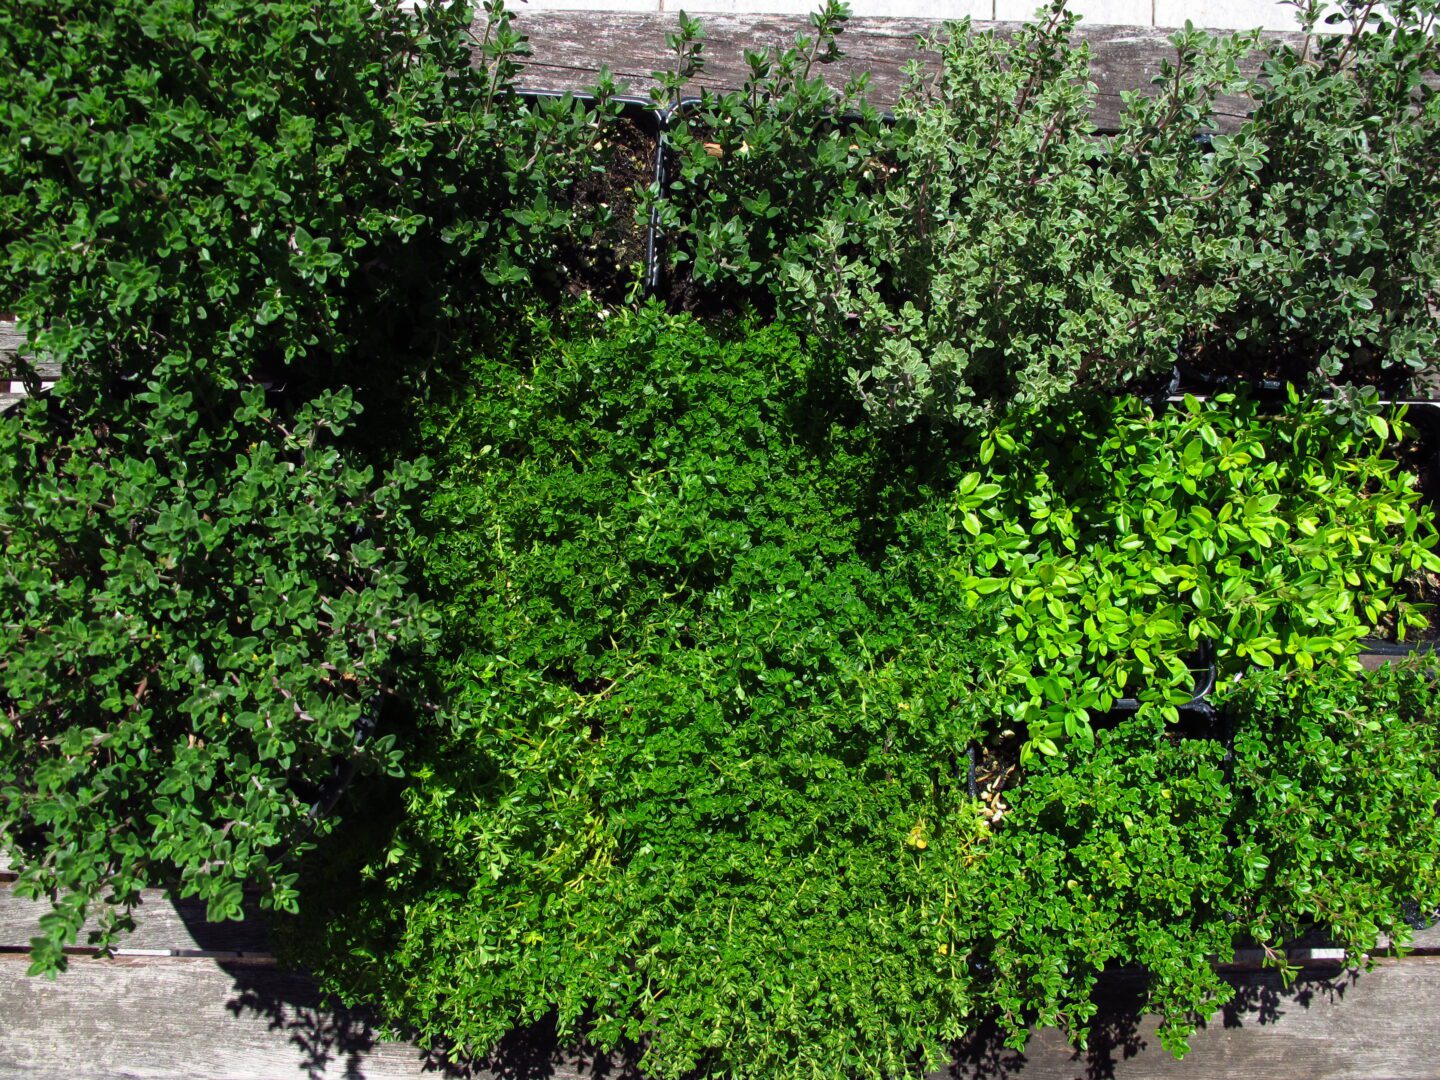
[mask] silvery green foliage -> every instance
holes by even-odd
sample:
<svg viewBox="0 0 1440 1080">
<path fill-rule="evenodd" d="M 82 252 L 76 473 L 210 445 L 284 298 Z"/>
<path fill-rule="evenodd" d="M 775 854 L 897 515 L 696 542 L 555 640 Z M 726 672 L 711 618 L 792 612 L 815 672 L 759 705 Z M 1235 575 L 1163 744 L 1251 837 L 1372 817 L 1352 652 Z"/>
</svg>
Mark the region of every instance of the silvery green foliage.
<svg viewBox="0 0 1440 1080">
<path fill-rule="evenodd" d="M 1182 334 L 1205 320 L 1224 294 L 1192 284 L 1224 255 L 1224 242 L 1201 234 L 1198 194 L 1207 186 L 1206 152 L 1195 136 L 1207 126 L 1215 94 L 1236 89 L 1246 39 L 1211 40 L 1189 31 L 1176 36 L 1177 59 L 1160 73 L 1158 96 L 1132 95 L 1126 101 L 1123 130 L 1114 140 L 1102 140 L 1091 121 L 1095 98 L 1088 49 L 1070 42 L 1076 18 L 1059 3 L 1009 38 L 956 23 L 922 44 L 934 63 L 912 63 L 889 142 L 887 179 L 859 210 L 834 214 L 822 224 L 812 260 L 789 265 L 790 284 L 814 311 L 819 329 L 849 346 L 853 387 L 877 419 L 901 424 L 925 415 L 975 426 L 1008 409 L 1044 405 L 1086 386 L 1113 385 L 1171 363 Z"/>
<path fill-rule="evenodd" d="M 1434 303 L 1440 288 L 1440 103 L 1434 91 L 1440 51 L 1433 31 L 1440 8 L 1431 0 L 1383 6 L 1366 0 L 1345 0 L 1323 20 L 1334 33 L 1316 34 L 1299 49 L 1281 40 L 1270 45 L 1253 93 L 1257 108 L 1234 140 L 1217 140 L 1217 157 L 1249 179 L 1213 208 L 1221 230 L 1233 239 L 1226 286 L 1237 294 L 1237 310 L 1221 323 L 1230 338 L 1333 378 L 1370 380 L 1386 367 L 1425 369 L 1440 350 Z M 1309 26 L 1322 19 L 1323 7 L 1315 2 L 1301 12 Z M 1259 161 L 1230 159 L 1231 148 L 1242 146 Z"/>
<path fill-rule="evenodd" d="M 1092 123 L 1097 98 L 1087 46 L 1071 41 L 1076 18 L 1058 2 L 1013 35 L 974 31 L 963 21 L 924 41 L 888 129 L 853 88 L 832 101 L 859 111 L 826 129 L 811 115 L 804 127 L 827 149 L 827 180 L 792 208 L 764 199 L 723 206 L 732 190 L 756 191 L 794 165 L 783 155 L 722 155 L 703 163 L 710 201 L 683 192 L 670 211 L 683 250 L 694 228 L 696 274 L 767 284 L 782 306 L 807 314 L 819 334 L 849 352 L 851 386 L 879 422 L 900 425 L 924 416 L 970 426 L 1088 392 L 1107 392 L 1169 368 L 1182 347 L 1211 369 L 1370 383 L 1389 367 L 1424 368 L 1438 346 L 1434 301 L 1440 281 L 1440 109 L 1430 85 L 1437 69 L 1432 1 L 1390 7 L 1347 2 L 1331 19 L 1351 22 L 1350 32 L 1266 45 L 1258 75 L 1246 61 L 1262 48 L 1256 34 L 1214 36 L 1187 25 L 1171 37 L 1174 50 L 1146 92 L 1124 92 L 1117 132 L 1100 132 Z M 709 212 L 719 213 L 730 238 L 787 236 L 763 255 L 716 262 L 701 240 Z M 738 108 L 715 114 L 731 143 L 761 146 L 765 116 Z M 1254 115 L 1231 134 L 1219 136 L 1218 102 L 1254 101 Z"/>
</svg>

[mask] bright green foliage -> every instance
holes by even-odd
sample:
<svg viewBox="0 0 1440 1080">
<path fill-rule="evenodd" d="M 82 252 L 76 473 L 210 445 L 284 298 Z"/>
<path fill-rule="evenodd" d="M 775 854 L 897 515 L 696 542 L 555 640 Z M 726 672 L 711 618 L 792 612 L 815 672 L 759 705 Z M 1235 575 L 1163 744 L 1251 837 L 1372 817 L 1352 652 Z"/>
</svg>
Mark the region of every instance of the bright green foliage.
<svg viewBox="0 0 1440 1080">
<path fill-rule="evenodd" d="M 787 49 L 745 53 L 749 73 L 741 90 L 722 93 L 703 87 L 698 98 L 680 105 L 684 84 L 704 67 L 700 24 L 681 15 L 681 31 L 671 42 L 677 53 L 676 71 L 662 74 L 658 103 L 676 109 L 666 138 L 675 160 L 669 191 L 657 203 L 671 264 L 705 288 L 735 298 L 750 295 L 773 280 L 786 264 L 804 259 L 816 228 L 832 206 L 853 204 L 860 190 L 886 167 L 873 157 L 881 119 L 863 97 L 868 74 L 857 77 L 837 92 L 826 83 L 822 67 L 841 56 L 838 39 L 849 11 L 845 4 L 830 0 L 811 18 L 812 28 Z"/>
<path fill-rule="evenodd" d="M 204 399 L 156 383 L 126 401 L 108 399 L 92 410 L 66 408 L 72 399 L 30 400 L 18 416 L 0 417 L 0 833 L 21 873 L 16 891 L 56 901 L 34 946 L 34 970 L 54 970 L 87 914 L 98 919 L 97 944 L 108 946 L 122 929 L 142 887 L 167 885 L 205 900 L 210 919 L 239 918 L 243 886 L 258 885 L 264 904 L 295 909 L 295 873 L 282 860 L 331 826 L 310 809 L 337 768 L 395 771 L 398 757 L 389 733 L 356 744 L 400 661 L 426 633 L 427 621 L 387 543 L 405 493 L 426 477 L 423 466 L 404 464 L 376 485 L 370 471 L 348 464 L 334 443 L 356 412 L 346 393 L 322 395 L 287 422 L 255 388 Z"/>
<path fill-rule="evenodd" d="M 1253 665 L 1311 667 L 1319 656 L 1351 657 L 1358 639 L 1392 617 L 1400 630 L 1427 622 L 1398 588 L 1407 575 L 1440 570 L 1433 510 L 1421 504 L 1414 477 L 1383 451 L 1407 432 L 1399 410 L 1357 429 L 1330 416 L 1322 405 L 1293 403 L 1280 415 L 1264 417 L 1253 403 L 1224 394 L 1207 403 L 1187 398 L 1183 407 L 1158 412 L 1138 399 L 1124 399 L 1090 415 L 1050 416 L 1042 426 L 1010 422 L 982 441 L 983 471 L 966 475 L 956 493 L 957 581 L 971 599 L 993 595 L 1002 599 L 1002 637 L 1009 655 L 1000 675 L 1014 720 L 1029 727 L 1029 747 L 1053 754 L 1060 735 L 1090 737 L 1089 715 L 1127 694 L 1171 717 L 1192 692 L 1187 657 L 1208 641 L 1224 674 Z"/>
<path fill-rule="evenodd" d="M 423 4 L 410 13 L 388 0 L 18 0 L 0 10 L 0 309 L 15 313 L 37 353 L 61 361 L 70 377 L 146 377 L 160 358 L 181 358 L 191 368 L 227 373 L 275 372 L 298 356 L 351 368 L 398 350 L 415 362 L 470 325 L 490 298 L 481 283 L 507 289 L 613 223 L 569 206 L 570 187 L 604 159 L 594 148 L 614 103 L 595 113 L 564 102 L 531 111 L 510 89 L 523 43 L 500 2 L 488 4 L 480 67 L 470 67 L 468 4 Z"/>
<path fill-rule="evenodd" d="M 372 883 L 357 900 L 353 880 L 311 892 L 343 896 L 344 909 L 307 957 L 333 986 L 382 1005 L 393 1019 L 482 1052 L 517 1022 L 558 1008 L 562 1030 L 648 1040 L 648 1069 L 672 1077 L 696 1067 L 727 1075 L 767 1077 L 848 1070 L 867 1075 L 910 1069 L 965 1029 L 972 990 L 949 930 L 973 903 L 966 869 L 985 833 L 964 788 L 965 748 L 986 715 L 970 689 L 988 641 L 942 579 L 946 474 L 929 475 L 939 443 L 888 449 L 863 422 L 863 414 L 789 329 L 748 324 L 719 335 L 648 310 L 594 338 L 543 346 L 528 365 L 477 359 L 463 394 L 433 417 L 442 473 L 420 552 L 430 587 L 442 597 L 453 734 L 413 771 L 400 827 L 363 870 Z"/>
<path fill-rule="evenodd" d="M 1255 93 L 1255 113 L 1233 140 L 1216 140 L 1216 153 L 1252 179 L 1212 208 L 1224 231 L 1237 238 L 1231 282 L 1240 299 L 1237 311 L 1222 322 L 1229 335 L 1330 376 L 1366 380 L 1390 365 L 1425 368 L 1440 351 L 1440 328 L 1432 311 L 1440 286 L 1440 97 L 1435 93 L 1440 47 L 1432 28 L 1440 8 L 1431 0 L 1382 6 L 1360 0 L 1344 0 L 1330 20 L 1350 25 L 1350 32 L 1317 35 L 1302 50 L 1277 39 L 1270 45 Z"/>
<path fill-rule="evenodd" d="M 1012 1046 L 1023 1046 L 1027 1021 L 1056 1025 L 1082 1040 L 1095 1007 L 1089 992 L 1105 964 L 1143 965 L 1149 973 L 1146 1009 L 1162 1016 L 1161 1041 L 1179 1056 L 1197 1020 L 1206 1018 L 1233 993 L 1211 966 L 1237 946 L 1261 942 L 1284 973 L 1292 973 L 1283 947 L 1303 933 L 1318 934 L 1345 948 L 1357 967 L 1383 932 L 1402 945 L 1411 937 L 1406 916 L 1440 908 L 1440 827 L 1433 809 L 1440 799 L 1440 732 L 1435 723 L 1437 670 L 1433 662 L 1358 674 L 1326 659 L 1312 669 L 1251 671 L 1221 696 L 1233 733 L 1233 760 L 1226 760 L 1222 722 L 1199 738 L 1178 738 L 1158 716 L 1137 715 L 1096 734 L 1093 748 L 1061 758 L 1038 757 L 1013 797 L 1014 809 L 989 841 L 977 868 L 985 903 L 974 913 L 975 973 L 986 978 L 977 999 L 996 1012 Z"/>
<path fill-rule="evenodd" d="M 1440 802 L 1440 736 L 1436 665 L 1432 662 L 1387 665 L 1377 673 L 1358 676 L 1328 665 L 1311 676 L 1296 672 L 1253 673 L 1221 698 L 1236 725 L 1234 843 L 1246 899 L 1245 925 L 1254 938 L 1269 945 L 1280 943 L 1313 923 L 1357 957 L 1372 950 L 1378 934 L 1386 933 L 1403 946 L 1411 936 L 1405 918 L 1440 910 L 1440 822 L 1434 810 Z"/>
<path fill-rule="evenodd" d="M 1054 523 L 1030 538 L 1032 555 L 1073 536 L 1093 568 L 1066 600 L 1156 611 L 1170 602 L 1124 574 L 1120 556 L 1152 568 L 1204 561 L 1207 587 L 1247 614 L 1273 562 L 1297 580 L 1304 514 L 1334 536 L 1377 515 L 1415 512 L 1380 437 L 1299 409 L 1266 420 L 1238 401 L 1164 414 L 1125 404 L 1090 437 L 1057 425 L 1047 440 L 981 446 L 994 479 L 964 472 L 962 451 L 914 430 L 879 434 L 835 379 L 831 361 L 782 325 L 709 329 L 650 310 L 605 322 L 537 323 L 499 358 L 478 358 L 425 423 L 441 476 L 417 547 L 446 622 L 435 674 L 449 694 L 449 733 L 415 752 L 393 809 L 347 827 L 342 857 L 318 872 L 306 895 L 335 899 L 297 927 L 297 952 L 345 1000 L 377 1004 L 399 1031 L 481 1053 L 516 1026 L 555 1014 L 562 1037 L 640 1046 L 648 1076 L 911 1076 L 992 1016 L 1014 1046 L 1036 1022 L 1084 1039 L 1095 1010 L 1090 991 L 1106 965 L 1144 965 L 1171 1050 L 1231 992 L 1212 966 L 1253 931 L 1272 946 L 1312 922 L 1358 950 L 1368 927 L 1389 928 L 1406 900 L 1434 904 L 1436 740 L 1416 722 L 1435 702 L 1425 679 L 1356 675 L 1331 651 L 1232 689 L 1239 729 L 1230 761 L 1223 725 L 1184 734 L 1153 706 L 1023 768 L 997 828 L 964 793 L 965 748 L 973 740 L 1014 751 L 993 691 L 1026 699 L 1024 681 L 990 676 L 1033 644 L 995 631 L 990 602 L 1015 615 L 1009 590 L 970 609 L 946 571 L 958 544 L 979 562 L 989 512 Z M 1193 558 L 1159 526 L 1162 503 L 1198 530 L 1191 506 L 1236 507 L 1277 492 L 1267 543 L 1211 522 L 1215 556 Z M 1383 765 L 1375 799 L 1335 765 L 1368 756 Z M 1301 626 L 1311 611 L 1294 596 L 1264 617 Z M 1108 501 L 1124 496 L 1135 522 L 1117 531 Z M 1188 622 L 1150 656 L 1189 649 Z M 1275 458 L 1240 460 L 1263 437 Z"/>
</svg>

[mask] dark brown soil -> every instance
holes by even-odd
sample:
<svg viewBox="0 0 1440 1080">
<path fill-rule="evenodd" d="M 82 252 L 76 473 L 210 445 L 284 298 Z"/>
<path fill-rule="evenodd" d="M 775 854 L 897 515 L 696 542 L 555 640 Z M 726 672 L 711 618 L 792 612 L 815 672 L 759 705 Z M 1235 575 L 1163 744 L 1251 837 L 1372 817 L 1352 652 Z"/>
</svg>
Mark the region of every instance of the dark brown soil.
<svg viewBox="0 0 1440 1080">
<path fill-rule="evenodd" d="M 658 240 L 658 257 L 662 267 L 659 294 L 670 311 L 686 313 L 707 320 L 731 318 L 746 311 L 754 311 L 765 317 L 774 316 L 774 301 L 768 289 L 761 287 L 727 288 L 722 285 L 701 286 L 692 278 L 692 265 L 689 261 L 674 263 L 671 258 L 673 252 L 663 234 Z M 679 174 L 680 158 L 668 148 L 665 152 L 665 167 L 667 175 L 673 177 Z"/>
<path fill-rule="evenodd" d="M 1428 571 L 1422 571 L 1402 581 L 1399 587 L 1400 594 L 1410 603 L 1422 606 L 1420 612 L 1429 618 L 1428 625 L 1419 629 L 1412 627 L 1406 633 L 1405 644 L 1413 644 L 1440 641 L 1440 576 Z M 1376 629 L 1375 639 L 1386 642 L 1397 642 L 1396 621 L 1393 616 L 1387 616 Z"/>
<path fill-rule="evenodd" d="M 1181 391 L 1197 392 L 1227 389 L 1243 385 L 1255 388 L 1282 388 L 1286 383 L 1305 388 L 1316 378 L 1316 349 L 1296 343 L 1267 347 L 1258 347 L 1245 343 L 1230 344 L 1209 338 L 1194 338 L 1182 344 L 1177 364 L 1181 377 Z M 1353 357 L 1334 381 L 1336 385 L 1349 383 L 1376 386 L 1384 397 L 1401 397 L 1408 391 L 1409 369 L 1402 366 L 1384 367 L 1376 356 L 1366 351 Z"/>
<path fill-rule="evenodd" d="M 623 115 L 616 121 L 607 145 L 600 148 L 608 160 L 606 169 L 586 175 L 575 186 L 571 195 L 577 208 L 606 206 L 614 216 L 613 225 L 585 248 L 572 244 L 560 252 L 560 262 L 563 287 L 573 296 L 588 294 L 604 304 L 621 304 L 644 277 L 647 268 L 648 224 L 636 220 L 636 210 L 646 189 L 655 181 L 657 134 L 632 118 Z"/>
<path fill-rule="evenodd" d="M 992 827 L 999 825 L 1009 810 L 1011 804 L 1006 796 L 1007 789 L 1018 783 L 1020 776 L 1020 749 L 1022 741 L 1018 735 L 1008 731 L 974 746 L 975 762 L 974 775 L 976 794 L 984 806 L 987 820 Z"/>
<path fill-rule="evenodd" d="M 1407 642 L 1424 642 L 1440 640 L 1440 575 L 1427 571 L 1422 571 L 1415 578 L 1406 580 L 1401 586 L 1408 601 L 1425 607 L 1423 613 L 1429 617 L 1429 624 L 1421 630 L 1412 629 L 1407 635 Z"/>
</svg>

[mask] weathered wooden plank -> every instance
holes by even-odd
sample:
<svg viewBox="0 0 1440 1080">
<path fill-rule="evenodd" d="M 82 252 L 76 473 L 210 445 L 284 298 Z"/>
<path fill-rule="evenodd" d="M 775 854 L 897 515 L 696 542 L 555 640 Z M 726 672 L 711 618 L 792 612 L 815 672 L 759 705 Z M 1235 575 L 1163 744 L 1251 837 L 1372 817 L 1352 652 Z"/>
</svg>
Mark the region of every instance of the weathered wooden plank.
<svg viewBox="0 0 1440 1080">
<path fill-rule="evenodd" d="M 14 377 L 14 360 L 17 353 L 25 344 L 24 335 L 20 334 L 14 320 L 0 319 L 0 414 L 24 397 L 24 389 Z M 37 373 L 42 380 L 42 385 L 53 383 L 59 376 L 59 366 L 51 362 L 42 362 L 35 365 Z"/>
<path fill-rule="evenodd" d="M 634 14 L 540 11 L 521 14 L 515 25 L 528 35 L 533 53 L 521 78 L 528 89 L 584 90 L 593 84 L 595 74 L 603 65 L 630 84 L 632 92 L 646 91 L 655 84 L 651 72 L 668 68 L 672 62 L 663 37 L 678 24 L 674 12 Z M 1092 75 L 1097 87 L 1096 123 L 1103 129 L 1117 126 L 1121 91 L 1147 87 L 1163 59 L 1175 55 L 1168 39 L 1172 31 L 1147 26 L 1080 26 L 1075 35 L 1092 49 Z M 902 70 L 906 62 L 917 57 L 916 35 L 935 33 L 937 21 L 914 18 L 853 18 L 840 39 L 846 57 L 823 70 L 837 87 L 853 74 L 870 71 L 872 99 L 883 105 L 894 103 L 903 84 Z M 743 50 L 786 45 L 809 26 L 805 16 L 716 14 L 702 16 L 706 43 L 706 65 L 694 87 L 738 88 L 747 74 Z M 1244 99 L 1227 98 L 1218 103 L 1217 128 L 1233 130 L 1248 109 Z M 1021 23 L 976 21 L 972 27 L 1013 33 Z M 1272 34 L 1274 38 L 1302 41 L 1301 34 Z"/>
<path fill-rule="evenodd" d="M 178 1076 L 244 1078 L 364 1076 L 372 1080 L 423 1075 L 430 1057 L 411 1044 L 379 1042 L 371 1018 L 362 1012 L 326 1008 L 306 978 L 268 968 L 194 960 L 79 960 L 55 982 L 23 976 L 23 960 L 0 957 L 0 1077 L 71 1078 Z M 1318 1080 L 1435 1077 L 1440 1066 L 1440 958 L 1384 963 L 1368 974 L 1306 975 L 1288 990 L 1273 973 L 1234 976 L 1238 997 L 1192 1038 L 1190 1055 L 1178 1063 L 1159 1045 L 1156 1018 L 1139 1014 L 1138 983 L 1128 978 L 1107 979 L 1096 996 L 1101 1007 L 1089 1049 L 1076 1054 L 1056 1031 L 1038 1031 L 1023 1054 L 1007 1051 L 986 1031 L 960 1047 L 951 1077 L 1005 1077 L 1057 1080 L 1101 1076 L 1125 1080 L 1186 1076 L 1250 1080 L 1302 1077 Z M 617 1074 L 617 1063 L 558 1049 L 542 1031 L 514 1037 L 490 1065 L 464 1074 L 483 1077 L 529 1075 L 570 1078 Z"/>
<path fill-rule="evenodd" d="M 204 904 L 192 899 L 172 899 L 160 890 L 145 890 L 142 903 L 133 911 L 137 929 L 121 938 L 117 944 L 121 953 L 165 952 L 179 954 L 268 955 L 269 945 L 264 921 L 258 910 L 251 910 L 244 921 L 206 922 Z M 39 934 L 39 917 L 49 910 L 49 904 L 18 897 L 7 885 L 0 885 L 0 950 L 27 949 L 30 939 Z M 86 948 L 88 931 L 95 926 L 93 918 L 77 938 L 77 947 Z"/>
<path fill-rule="evenodd" d="M 1273 972 L 1232 977 L 1238 996 L 1190 1040 L 1190 1054 L 1177 1062 L 1159 1045 L 1157 1017 L 1139 1015 L 1135 980 L 1108 980 L 1096 995 L 1100 1008 L 1088 1050 L 1076 1053 L 1054 1030 L 1037 1032 L 1023 1054 L 1006 1051 L 982 1036 L 962 1046 L 956 1068 L 944 1074 L 952 1080 L 1009 1077 L 1025 1080 L 1077 1080 L 1087 1077 L 1139 1080 L 1158 1077 L 1239 1080 L 1377 1080 L 1433 1080 L 1440 1072 L 1440 957 L 1384 962 L 1370 973 L 1305 974 L 1288 990 Z"/>
<path fill-rule="evenodd" d="M 19 333 L 17 325 L 13 320 L 0 319 L 0 379 L 4 378 L 4 372 L 10 359 L 20 348 L 25 343 L 23 335 Z"/>
<path fill-rule="evenodd" d="M 308 979 L 272 969 L 194 959 L 140 960 L 78 960 L 56 980 L 27 977 L 22 959 L 0 957 L 0 1077 L 52 1078 L 177 1077 L 271 1080 L 292 1077 L 360 1077 L 375 1080 L 424 1076 L 426 1055 L 413 1045 L 380 1042 L 369 1016 L 341 1009 L 325 1009 Z"/>
</svg>

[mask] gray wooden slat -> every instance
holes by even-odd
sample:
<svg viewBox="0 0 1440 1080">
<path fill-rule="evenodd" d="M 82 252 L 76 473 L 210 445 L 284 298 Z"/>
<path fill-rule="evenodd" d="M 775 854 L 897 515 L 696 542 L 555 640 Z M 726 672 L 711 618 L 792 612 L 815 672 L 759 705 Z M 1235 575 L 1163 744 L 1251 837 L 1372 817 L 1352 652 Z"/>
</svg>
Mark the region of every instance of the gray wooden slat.
<svg viewBox="0 0 1440 1080">
<path fill-rule="evenodd" d="M 371 1080 L 426 1075 L 427 1053 L 407 1043 L 379 1043 L 373 1023 L 363 1012 L 325 1008 L 306 978 L 268 968 L 199 960 L 79 960 L 56 981 L 25 977 L 22 959 L 0 957 L 0 1077 L 71 1078 L 185 1076 L 203 1078 L 365 1077 Z M 958 1078 L 1003 1077 L 1037 1080 L 1113 1077 L 1117 1080 L 1182 1077 L 1270 1080 L 1294 1077 L 1309 1080 L 1416 1080 L 1440 1074 L 1440 958 L 1408 959 L 1361 974 L 1305 975 L 1288 991 L 1272 973 L 1234 976 L 1238 997 L 1192 1038 L 1189 1056 L 1177 1063 L 1158 1043 L 1156 1018 L 1140 1015 L 1137 982 L 1108 978 L 1096 995 L 1101 1009 L 1088 1050 L 1076 1053 L 1055 1031 L 1037 1031 L 1023 1054 L 1003 1049 L 988 1031 L 960 1046 L 954 1069 L 935 1076 Z M 490 1065 L 462 1075 L 571 1078 L 634 1076 L 622 1064 L 558 1049 L 543 1034 L 527 1033 L 508 1041 Z"/>
<path fill-rule="evenodd" d="M 18 387 L 12 390 L 12 380 L 14 376 L 14 361 L 17 353 L 25 344 L 25 337 L 18 332 L 17 325 L 13 320 L 0 319 L 0 413 L 26 396 Z M 37 373 L 42 380 L 52 382 L 59 378 L 59 365 L 53 362 L 39 362 L 34 365 Z"/>
<path fill-rule="evenodd" d="M 1157 1017 L 1137 1015 L 1137 984 L 1132 980 L 1108 980 L 1096 995 L 1100 1009 L 1088 1050 L 1076 1053 L 1054 1030 L 1036 1032 L 1023 1054 L 1007 1051 L 982 1037 L 962 1046 L 956 1068 L 942 1075 L 952 1080 L 1009 1077 L 1024 1080 L 1191 1078 L 1201 1080 L 1431 1080 L 1440 1075 L 1440 957 L 1383 962 L 1369 973 L 1305 974 L 1287 991 L 1275 973 L 1258 973 L 1232 977 L 1238 997 L 1191 1038 L 1188 1056 L 1177 1062 L 1159 1045 Z"/>
<path fill-rule="evenodd" d="M 263 918 L 258 911 L 251 910 L 244 921 L 206 922 L 204 904 L 191 899 L 171 899 L 159 890 L 146 890 L 141 904 L 133 911 L 137 929 L 118 940 L 117 947 L 122 953 L 157 951 L 180 953 L 268 954 L 269 946 Z M 38 919 L 50 909 L 48 903 L 18 897 L 8 885 L 0 885 L 0 949 L 12 950 L 28 948 L 29 940 L 39 934 Z M 83 948 L 87 945 L 87 931 L 95 925 L 93 919 L 78 936 L 76 945 Z"/>
<path fill-rule="evenodd" d="M 602 65 L 629 83 L 634 93 L 655 85 L 650 73 L 671 66 L 663 35 L 676 29 L 678 16 L 673 12 L 622 14 L 607 12 L 539 11 L 522 13 L 515 25 L 529 36 L 533 54 L 521 77 L 527 89 L 584 90 L 593 84 L 595 74 Z M 1092 49 L 1092 77 L 1097 87 L 1096 124 L 1112 129 L 1118 121 L 1121 91 L 1147 87 L 1163 59 L 1175 55 L 1168 38 L 1173 31 L 1149 26 L 1080 26 L 1075 37 Z M 882 105 L 894 103 L 903 83 L 902 66 L 916 56 L 915 35 L 935 33 L 936 21 L 916 18 L 855 18 L 839 39 L 847 57 L 823 69 L 829 81 L 838 86 L 853 73 L 870 71 L 872 99 Z M 706 44 L 706 65 L 694 86 L 738 88 L 747 74 L 742 50 L 787 45 L 809 25 L 806 16 L 726 14 L 701 15 Z M 1227 98 L 1218 103 L 1217 128 L 1231 131 L 1248 110 L 1244 99 Z M 975 21 L 971 27 L 1013 33 L 1021 23 Z M 1266 37 L 1300 42 L 1304 35 L 1277 33 Z"/>
<path fill-rule="evenodd" d="M 22 959 L 0 957 L 0 1078 L 96 1080 L 117 1077 L 174 1077 L 276 1080 L 292 1077 L 363 1077 L 374 1080 L 424 1076 L 425 1053 L 404 1043 L 380 1043 L 370 1020 L 361 1013 L 324 1009 L 308 980 L 273 969 L 195 959 L 139 960 L 80 960 L 54 981 L 26 976 Z"/>
<path fill-rule="evenodd" d="M 0 371 L 3 371 L 10 357 L 19 350 L 24 343 L 24 337 L 18 332 L 17 325 L 13 320 L 0 319 Z"/>
<path fill-rule="evenodd" d="M 1407 952 L 1418 955 L 1429 955 L 1440 956 L 1440 921 L 1432 925 L 1413 930 Z M 1377 953 L 1389 950 L 1390 940 L 1387 935 L 1382 934 L 1376 945 Z"/>
</svg>

